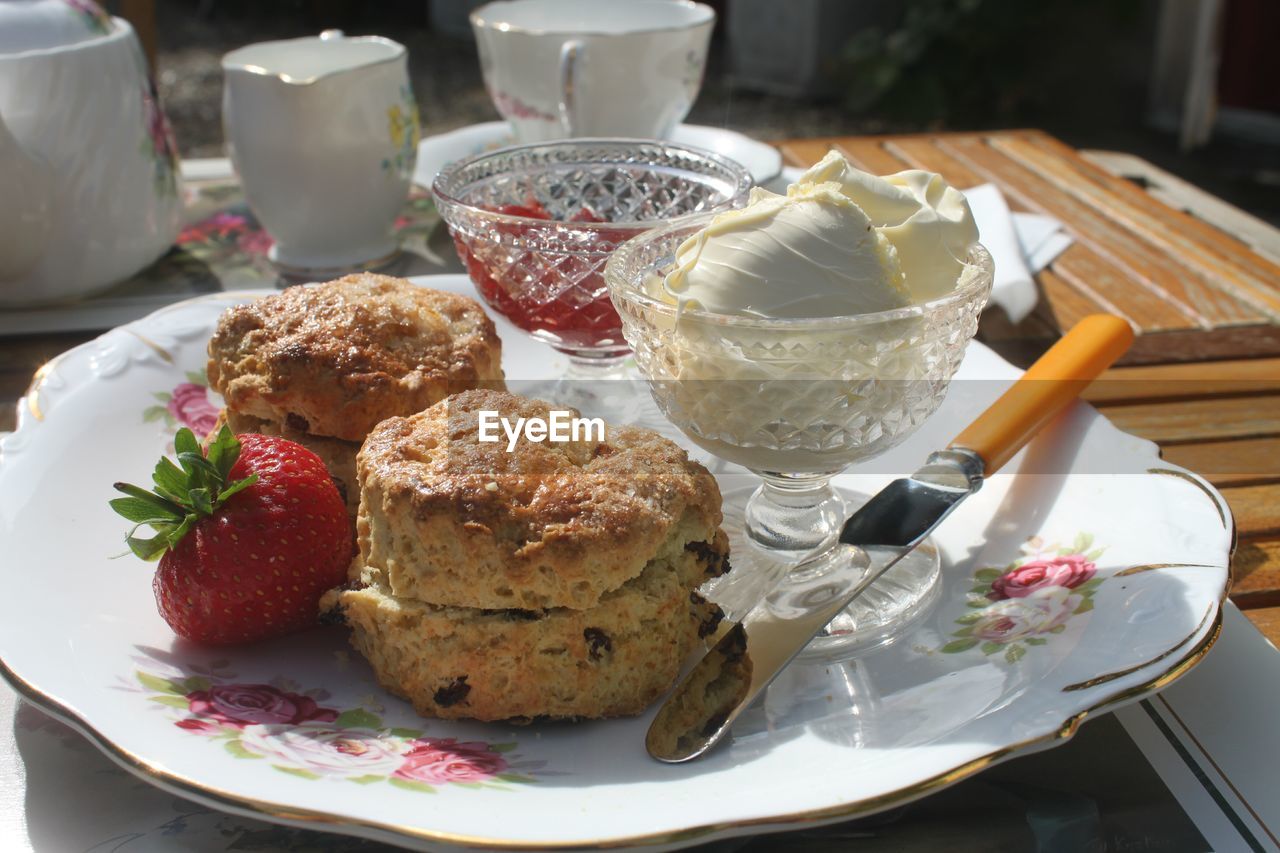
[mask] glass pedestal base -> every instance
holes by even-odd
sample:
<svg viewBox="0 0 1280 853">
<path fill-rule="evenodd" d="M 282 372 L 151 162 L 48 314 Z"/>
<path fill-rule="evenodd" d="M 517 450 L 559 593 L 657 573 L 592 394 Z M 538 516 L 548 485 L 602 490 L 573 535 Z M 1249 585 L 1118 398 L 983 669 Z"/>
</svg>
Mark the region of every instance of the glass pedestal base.
<svg viewBox="0 0 1280 853">
<path fill-rule="evenodd" d="M 940 594 L 940 557 L 931 540 L 926 540 L 861 594 L 850 606 L 836 616 L 800 655 L 806 661 L 841 660 L 890 641 L 922 615 L 932 609 Z M 709 597 L 723 608 L 730 619 L 739 620 L 777 584 L 786 584 L 799 559 L 790 553 L 779 556 L 758 546 L 743 529 L 745 507 L 756 489 L 743 487 L 724 494 L 724 528 L 731 540 L 730 561 L 733 570 L 705 587 Z M 843 518 L 848 516 L 869 497 L 850 490 L 836 490 L 845 503 Z M 823 572 L 822 562 L 804 566 L 806 579 Z M 832 549 L 826 559 L 841 559 L 842 549 Z"/>
</svg>

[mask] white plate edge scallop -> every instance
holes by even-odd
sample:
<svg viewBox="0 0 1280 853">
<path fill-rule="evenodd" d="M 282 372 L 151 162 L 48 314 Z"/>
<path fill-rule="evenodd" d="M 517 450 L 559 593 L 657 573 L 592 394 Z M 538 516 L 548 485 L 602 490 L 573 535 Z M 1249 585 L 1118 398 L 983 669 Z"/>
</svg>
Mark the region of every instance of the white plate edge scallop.
<svg viewBox="0 0 1280 853">
<path fill-rule="evenodd" d="M 549 847 L 639 844 L 679 846 L 717 836 L 738 834 L 804 823 L 835 821 L 904 803 L 1017 754 L 1043 748 L 1070 736 L 1087 715 L 1137 698 L 1174 680 L 1202 657 L 1216 638 L 1221 618 L 1220 598 L 1191 635 L 1154 658 L 1125 672 L 1108 674 L 1103 681 L 1079 686 L 1077 710 L 1037 736 L 976 757 L 955 768 L 901 790 L 887 792 L 879 799 L 732 821 L 689 826 L 661 833 L 552 842 L 438 833 L 402 826 L 373 824 L 356 817 L 309 810 L 297 804 L 256 801 L 188 779 L 173 776 L 160 764 L 101 735 L 70 699 L 51 695 L 24 678 L 21 665 L 0 660 L 0 670 L 19 692 L 73 726 L 124 767 L 174 792 L 226 810 L 312 827 L 324 820 L 332 829 L 396 843 L 441 843 L 468 846 Z M 32 392 L 21 402 L 19 429 L 0 444 L 0 484 L 3 480 L 3 458 L 18 451 L 56 406 L 61 394 L 70 390 L 59 367 L 82 358 L 92 363 L 91 373 L 110 373 L 126 369 L 132 360 L 160 358 L 169 337 L 180 339 L 200 334 L 199 324 L 157 323 L 157 318 L 179 314 L 192 303 L 214 303 L 221 306 L 256 295 L 248 293 L 219 294 L 177 304 L 65 353 L 44 367 L 33 382 Z M 1131 448 L 1142 447 L 1147 470 L 1153 476 L 1172 477 L 1203 492 L 1225 530 L 1232 528 L 1229 511 L 1221 497 L 1197 475 L 1159 460 L 1154 444 L 1127 437 Z M 1104 429 L 1123 435 L 1106 421 Z M 1224 596 L 1226 571 L 1223 554 Z"/>
</svg>

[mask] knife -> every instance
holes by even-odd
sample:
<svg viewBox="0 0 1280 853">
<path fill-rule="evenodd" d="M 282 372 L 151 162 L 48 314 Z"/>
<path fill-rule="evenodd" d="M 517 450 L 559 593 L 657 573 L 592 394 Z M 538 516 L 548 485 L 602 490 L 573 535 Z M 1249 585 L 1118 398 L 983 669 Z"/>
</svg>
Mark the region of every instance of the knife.
<svg viewBox="0 0 1280 853">
<path fill-rule="evenodd" d="M 847 519 L 836 544 L 818 557 L 793 569 L 785 584 L 780 583 L 724 634 L 714 647 L 684 676 L 659 710 L 645 737 L 648 754 L 663 762 L 681 763 L 705 754 L 728 733 L 734 721 L 829 621 L 921 542 L 967 497 L 972 494 L 1052 419 L 1074 401 L 1087 385 L 1129 348 L 1134 334 L 1125 319 L 1099 313 L 1082 319 L 995 402 L 955 438 L 947 449 L 934 453 L 912 476 L 892 482 Z"/>
</svg>

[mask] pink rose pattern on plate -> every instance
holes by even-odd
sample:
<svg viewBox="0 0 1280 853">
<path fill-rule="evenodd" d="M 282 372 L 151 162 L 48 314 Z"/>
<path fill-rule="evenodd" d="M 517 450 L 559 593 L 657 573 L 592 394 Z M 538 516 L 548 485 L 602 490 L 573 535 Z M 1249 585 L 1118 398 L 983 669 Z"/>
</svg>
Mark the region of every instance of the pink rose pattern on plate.
<svg viewBox="0 0 1280 853">
<path fill-rule="evenodd" d="M 143 422 L 163 421 L 168 428 L 175 431 L 179 427 L 189 427 L 200 439 L 209 434 L 216 424 L 219 408 L 209 397 L 208 380 L 202 371 L 186 373 L 187 381 L 176 386 L 171 391 L 157 392 L 152 395 L 159 402 L 143 410 Z"/>
<path fill-rule="evenodd" d="M 955 620 L 959 628 L 938 651 L 955 654 L 977 648 L 987 656 L 999 654 L 1009 663 L 1015 663 L 1025 655 L 1029 647 L 1048 644 L 1048 637 L 1064 632 L 1071 617 L 1093 609 L 1093 596 L 1104 579 L 1096 577 L 1096 561 L 1105 549 L 1095 548 L 1092 534 L 1080 533 L 1069 547 L 1046 543 L 1041 537 L 1032 537 L 1023 547 L 1023 556 L 1003 568 L 987 567 L 976 571 L 967 602 L 969 612 Z"/>
<path fill-rule="evenodd" d="M 165 675 L 141 669 L 135 672 L 137 683 L 155 705 L 165 708 L 175 726 L 219 744 L 235 758 L 261 760 L 278 771 L 307 780 L 333 779 L 364 784 L 383 783 L 410 791 L 433 793 L 444 787 L 511 789 L 513 785 L 537 782 L 534 774 L 545 762 L 521 760 L 515 752 L 517 744 L 430 737 L 421 729 L 386 726 L 371 699 L 363 706 L 344 709 L 324 705 L 330 695 L 323 689 L 304 690 L 282 678 L 270 683 L 245 683 L 228 671 L 229 661 L 216 661 L 207 666 L 190 665 L 184 669 L 193 674 Z"/>
</svg>

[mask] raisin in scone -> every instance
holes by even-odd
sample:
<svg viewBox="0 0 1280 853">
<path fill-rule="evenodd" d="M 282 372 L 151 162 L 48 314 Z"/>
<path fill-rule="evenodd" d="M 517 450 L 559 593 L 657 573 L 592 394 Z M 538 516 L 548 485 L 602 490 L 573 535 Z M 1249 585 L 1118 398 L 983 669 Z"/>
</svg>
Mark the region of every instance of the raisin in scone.
<svg viewBox="0 0 1280 853">
<path fill-rule="evenodd" d="M 457 391 L 479 387 L 504 388 L 500 363 L 501 345 L 492 321 L 475 299 L 417 286 L 401 278 L 359 273 L 323 284 L 296 286 L 224 312 L 209 344 L 207 369 L 210 385 L 226 401 L 226 420 L 234 430 L 280 435 L 302 443 L 322 458 L 346 490 L 352 515 L 359 497 L 353 478 L 355 454 L 368 431 L 385 418 L 418 412 Z"/>
<path fill-rule="evenodd" d="M 362 502 L 357 525 L 360 554 L 352 564 L 349 584 L 326 595 L 321 610 L 351 626 L 353 644 L 371 663 L 381 683 L 427 716 L 491 720 L 545 717 L 596 718 L 638 713 L 670 686 L 693 645 L 716 629 L 721 611 L 696 593 L 700 584 L 728 570 L 728 539 L 720 529 L 720 495 L 714 478 L 677 446 L 651 431 L 633 427 L 607 427 L 605 440 L 558 443 L 520 440 L 509 454 L 505 442 L 479 442 L 478 413 L 491 410 L 505 417 L 548 417 L 548 404 L 494 391 L 467 391 L 416 415 L 384 421 L 367 438 L 357 460 Z"/>
</svg>

